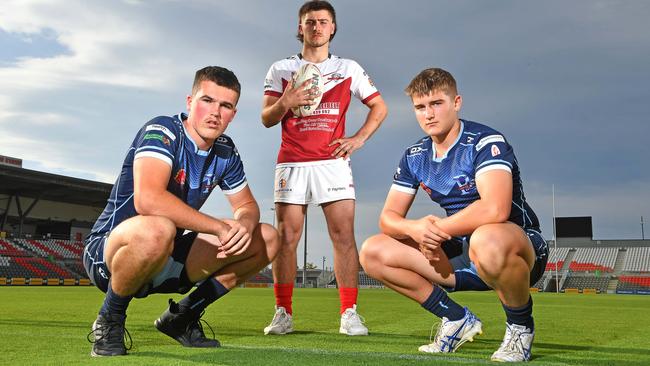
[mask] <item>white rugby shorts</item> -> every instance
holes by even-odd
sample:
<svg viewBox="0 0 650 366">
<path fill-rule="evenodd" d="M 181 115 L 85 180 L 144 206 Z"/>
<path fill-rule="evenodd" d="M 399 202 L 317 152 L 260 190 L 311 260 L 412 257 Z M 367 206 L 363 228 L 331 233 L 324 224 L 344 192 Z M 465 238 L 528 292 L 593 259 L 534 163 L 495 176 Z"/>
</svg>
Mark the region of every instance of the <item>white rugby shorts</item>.
<svg viewBox="0 0 650 366">
<path fill-rule="evenodd" d="M 355 199 L 355 192 L 351 167 L 349 159 L 338 158 L 337 159 L 292 163 L 281 163 L 276 165 L 274 187 L 274 202 L 279 203 L 302 204 L 321 204 L 346 199 Z"/>
</svg>

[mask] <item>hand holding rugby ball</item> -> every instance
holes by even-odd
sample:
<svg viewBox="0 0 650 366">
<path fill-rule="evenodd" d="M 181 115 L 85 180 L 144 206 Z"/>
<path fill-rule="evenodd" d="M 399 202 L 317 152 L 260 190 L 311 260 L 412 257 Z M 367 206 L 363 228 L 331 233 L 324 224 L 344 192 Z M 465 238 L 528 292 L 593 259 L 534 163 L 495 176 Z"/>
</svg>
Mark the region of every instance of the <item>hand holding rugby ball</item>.
<svg viewBox="0 0 650 366">
<path fill-rule="evenodd" d="M 316 65 L 310 63 L 306 63 L 300 67 L 298 71 L 293 75 L 292 82 L 292 87 L 298 87 L 304 83 L 307 80 L 311 79 L 311 82 L 306 85 L 304 89 L 307 90 L 313 90 L 314 94 L 312 105 L 305 105 L 292 108 L 293 114 L 298 117 L 303 117 L 311 115 L 319 106 L 323 94 L 324 84 L 322 74 Z"/>
</svg>

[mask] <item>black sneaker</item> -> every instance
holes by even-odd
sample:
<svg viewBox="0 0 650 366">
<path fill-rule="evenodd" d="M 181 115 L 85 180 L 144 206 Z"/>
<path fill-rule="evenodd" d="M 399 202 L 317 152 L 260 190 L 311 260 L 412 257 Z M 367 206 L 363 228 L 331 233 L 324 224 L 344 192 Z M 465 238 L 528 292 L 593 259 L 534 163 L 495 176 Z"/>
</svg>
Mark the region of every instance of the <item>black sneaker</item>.
<svg viewBox="0 0 650 366">
<path fill-rule="evenodd" d="M 110 356 L 127 355 L 127 350 L 131 350 L 132 342 L 129 332 L 125 327 L 126 315 L 114 314 L 99 314 L 96 320 L 93 324 L 91 332 L 87 336 L 87 340 L 93 344 L 91 352 L 91 356 L 95 357 L 102 356 Z M 129 344 L 129 348 L 126 347 L 125 342 L 128 338 Z"/>
<path fill-rule="evenodd" d="M 177 303 L 170 299 L 169 302 L 169 307 L 154 323 L 155 327 L 163 333 L 174 339 L 186 347 L 220 347 L 220 342 L 215 339 L 206 339 L 201 322 L 204 321 L 200 318 L 204 313 L 196 314 L 191 311 L 181 312 Z M 214 333 L 211 327 L 206 323 L 212 332 L 214 337 Z"/>
</svg>

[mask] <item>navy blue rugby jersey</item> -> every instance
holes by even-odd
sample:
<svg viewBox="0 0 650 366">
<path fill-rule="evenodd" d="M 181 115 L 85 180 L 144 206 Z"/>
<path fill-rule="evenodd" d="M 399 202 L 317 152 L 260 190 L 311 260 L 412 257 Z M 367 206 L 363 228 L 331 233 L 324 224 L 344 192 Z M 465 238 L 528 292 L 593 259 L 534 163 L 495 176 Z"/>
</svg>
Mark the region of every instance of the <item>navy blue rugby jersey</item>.
<svg viewBox="0 0 650 366">
<path fill-rule="evenodd" d="M 173 117 L 163 116 L 157 117 L 146 123 L 138 132 L 127 153 L 120 173 L 114 185 L 106 206 L 89 235 L 102 235 L 110 231 L 123 221 L 138 214 L 135 209 L 133 198 L 134 193 L 133 170 L 134 160 L 141 157 L 151 157 L 159 159 L 170 165 L 172 169 L 167 190 L 192 207 L 199 210 L 215 187 L 219 186 L 226 195 L 234 194 L 245 188 L 247 184 L 242 161 L 231 138 L 225 135 L 220 136 L 208 151 L 199 150 L 185 129 L 182 122 L 187 116 L 182 113 Z M 178 235 L 182 234 L 184 230 L 179 228 Z"/>
<path fill-rule="evenodd" d="M 461 129 L 458 137 L 445 156 L 435 158 L 434 143 L 429 136 L 421 139 L 406 150 L 396 171 L 391 189 L 415 195 L 419 186 L 437 203 L 451 216 L 480 198 L 476 185 L 476 177 L 485 172 L 496 169 L 511 171 L 513 182 L 512 203 L 510 221 L 524 228 L 539 229 L 539 221 L 532 209 L 526 202 L 518 164 L 512 147 L 501 133 L 487 126 L 474 122 L 461 119 Z"/>
</svg>

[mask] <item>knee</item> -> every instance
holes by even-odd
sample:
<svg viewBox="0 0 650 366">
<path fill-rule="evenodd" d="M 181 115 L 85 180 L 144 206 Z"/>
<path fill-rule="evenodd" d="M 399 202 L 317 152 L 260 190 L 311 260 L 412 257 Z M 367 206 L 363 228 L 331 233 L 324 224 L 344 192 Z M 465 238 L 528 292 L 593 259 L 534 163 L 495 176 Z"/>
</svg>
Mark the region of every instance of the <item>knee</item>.
<svg viewBox="0 0 650 366">
<path fill-rule="evenodd" d="M 148 258 L 154 260 L 160 260 L 169 257 L 173 250 L 174 242 L 174 238 L 176 234 L 176 226 L 172 221 L 164 217 L 147 217 L 146 222 L 142 225 L 140 230 L 135 235 L 134 241 L 132 245 L 139 247 L 143 258 Z"/>
<path fill-rule="evenodd" d="M 359 255 L 360 262 L 364 270 L 368 273 L 372 272 L 372 271 L 378 264 L 382 263 L 382 259 L 381 242 L 383 235 L 379 234 L 371 237 L 366 240 L 362 245 Z"/>
<path fill-rule="evenodd" d="M 329 233 L 332 240 L 333 245 L 336 250 L 349 250 L 353 249 L 356 250 L 356 242 L 354 236 L 353 228 L 349 226 L 341 227 L 331 229 Z"/>
<path fill-rule="evenodd" d="M 472 233 L 470 248 L 470 257 L 477 268 L 479 272 L 491 278 L 497 278 L 506 267 L 508 262 L 508 257 L 515 253 L 515 248 L 509 241 L 497 234 L 489 230 L 482 230 L 483 226 Z"/>
</svg>

